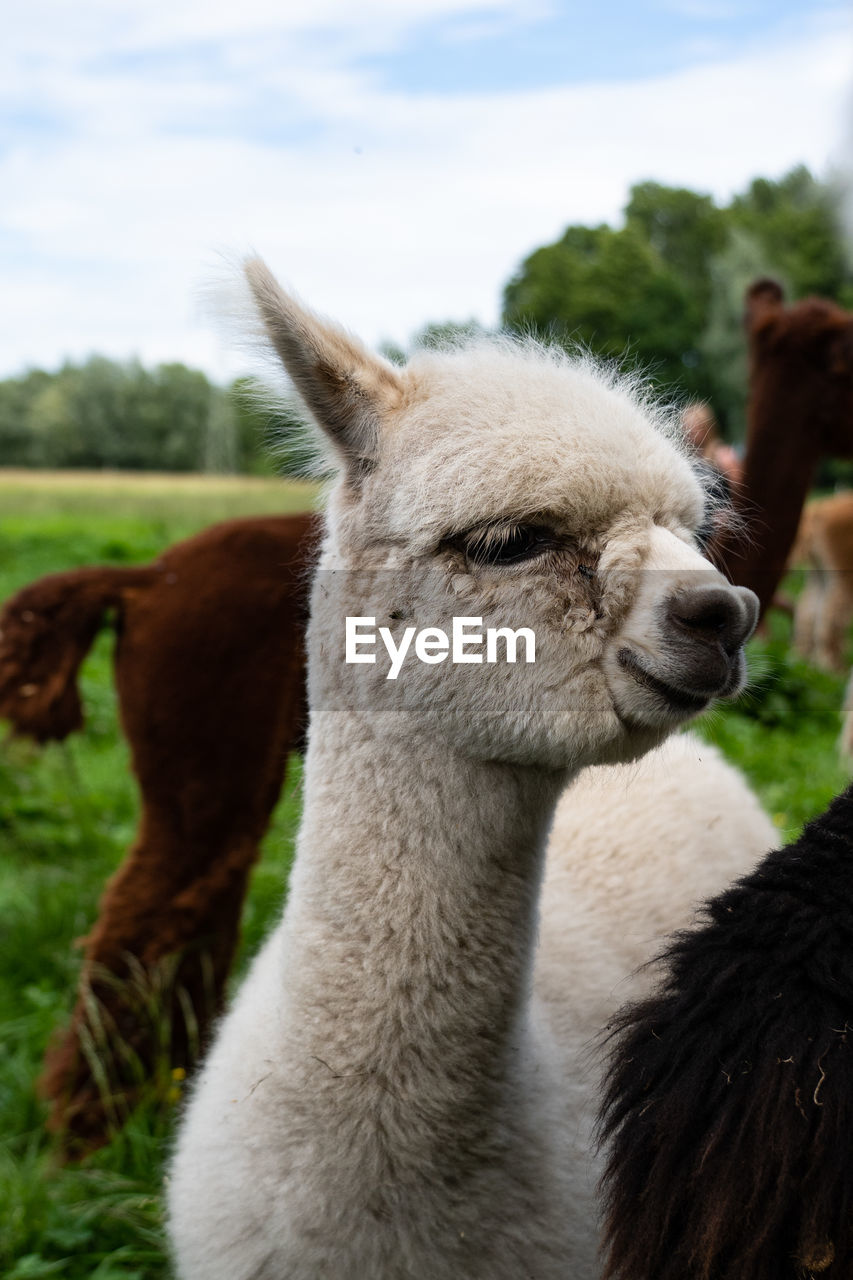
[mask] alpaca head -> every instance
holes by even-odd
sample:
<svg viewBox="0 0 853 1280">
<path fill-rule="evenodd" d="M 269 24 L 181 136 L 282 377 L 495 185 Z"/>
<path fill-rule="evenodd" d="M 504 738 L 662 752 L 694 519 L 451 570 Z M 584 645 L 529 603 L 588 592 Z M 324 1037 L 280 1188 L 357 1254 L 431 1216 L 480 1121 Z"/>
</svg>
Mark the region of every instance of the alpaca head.
<svg viewBox="0 0 853 1280">
<path fill-rule="evenodd" d="M 405 369 L 394 368 L 284 294 L 261 262 L 251 261 L 245 270 L 269 339 L 341 463 L 341 475 L 329 502 L 327 539 L 314 590 L 309 645 L 312 708 L 348 706 L 372 716 L 387 714 L 386 730 L 428 736 L 477 757 L 560 768 L 637 756 L 711 700 L 738 691 L 743 679 L 742 646 L 754 626 L 757 604 L 751 592 L 731 587 L 697 550 L 694 535 L 704 519 L 705 495 L 670 426 L 636 387 L 585 360 L 504 339 L 414 358 Z M 506 637 L 495 640 L 497 658 L 470 641 L 457 663 L 437 637 L 461 617 L 481 619 L 479 631 L 525 628 L 535 636 L 534 662 L 521 638 L 516 662 L 508 662 Z M 409 655 L 393 680 L 381 641 L 362 647 L 376 662 L 345 663 L 345 617 L 373 618 L 399 648 L 409 632 Z"/>
<path fill-rule="evenodd" d="M 811 297 L 786 307 L 783 291 L 777 281 L 761 277 L 748 288 L 745 301 L 745 322 L 752 360 L 751 396 L 753 423 L 767 421 L 776 436 L 776 448 L 807 464 L 821 452 L 843 457 L 853 456 L 853 315 L 830 300 Z"/>
</svg>

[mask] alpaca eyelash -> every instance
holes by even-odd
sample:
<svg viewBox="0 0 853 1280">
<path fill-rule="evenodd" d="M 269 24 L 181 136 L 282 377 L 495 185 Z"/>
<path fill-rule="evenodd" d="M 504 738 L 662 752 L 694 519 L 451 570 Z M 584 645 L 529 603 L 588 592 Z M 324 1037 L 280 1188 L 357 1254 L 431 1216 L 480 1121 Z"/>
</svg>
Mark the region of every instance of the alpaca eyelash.
<svg viewBox="0 0 853 1280">
<path fill-rule="evenodd" d="M 474 533 L 468 532 L 451 541 L 462 551 L 469 562 L 478 567 L 504 567 L 531 561 L 557 546 L 557 538 L 548 526 L 515 524 L 514 525 L 492 526 Z"/>
<path fill-rule="evenodd" d="M 446 538 L 441 545 L 462 552 L 469 563 L 475 567 L 508 567 L 533 561 L 552 551 L 557 551 L 563 545 L 562 541 L 549 526 L 514 524 L 488 527 L 474 532 L 470 531 Z M 598 575 L 594 556 L 576 564 L 577 574 L 588 583 L 597 581 Z"/>
</svg>

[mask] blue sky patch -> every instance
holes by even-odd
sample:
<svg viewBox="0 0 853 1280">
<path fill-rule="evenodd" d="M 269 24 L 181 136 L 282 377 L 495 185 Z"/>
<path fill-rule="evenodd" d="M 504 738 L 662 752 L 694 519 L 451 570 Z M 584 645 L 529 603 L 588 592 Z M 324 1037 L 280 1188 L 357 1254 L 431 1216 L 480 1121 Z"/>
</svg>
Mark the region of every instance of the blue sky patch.
<svg viewBox="0 0 853 1280">
<path fill-rule="evenodd" d="M 363 56 L 357 65 L 373 74 L 384 88 L 412 94 L 507 92 L 597 81 L 634 80 L 680 70 L 708 60 L 737 55 L 743 47 L 790 31 L 791 26 L 819 13 L 841 12 L 841 7 L 796 0 L 663 0 L 642 4 L 620 0 L 604 4 L 559 3 L 541 17 L 515 18 L 498 11 L 484 11 L 423 24 L 409 30 L 405 45 L 386 53 Z"/>
</svg>

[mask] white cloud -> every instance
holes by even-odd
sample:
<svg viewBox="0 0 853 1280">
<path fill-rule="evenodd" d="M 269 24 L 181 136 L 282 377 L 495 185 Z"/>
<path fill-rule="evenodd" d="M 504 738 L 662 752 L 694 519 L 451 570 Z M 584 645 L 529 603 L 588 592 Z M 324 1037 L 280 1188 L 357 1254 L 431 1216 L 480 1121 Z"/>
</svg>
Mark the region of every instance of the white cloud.
<svg viewBox="0 0 853 1280">
<path fill-rule="evenodd" d="M 758 173 L 777 175 L 802 160 L 821 173 L 841 145 L 850 74 L 849 26 L 824 19 L 786 43 L 654 79 L 501 94 L 411 96 L 386 90 L 352 65 L 352 51 L 399 39 L 409 23 L 437 13 L 434 0 L 369 0 L 354 24 L 352 5 L 320 0 L 311 7 L 312 27 L 335 23 L 335 42 L 305 44 L 305 19 L 295 22 L 290 6 L 250 0 L 238 6 L 151 5 L 124 19 L 121 8 L 88 0 L 73 38 L 39 41 L 53 4 L 29 9 L 30 97 L 64 120 L 63 131 L 11 145 L 0 158 L 0 239 L 15 246 L 5 283 L 0 371 L 101 351 L 153 360 L 178 358 L 230 373 L 236 366 L 195 314 L 193 292 L 221 250 L 257 249 L 312 303 L 375 342 L 385 335 L 403 343 L 428 318 L 497 318 L 500 288 L 526 252 L 558 235 L 566 223 L 616 219 L 631 182 L 650 177 L 727 197 Z M 108 50 L 171 46 L 176 38 L 234 36 L 219 48 L 226 70 L 214 76 L 90 70 L 101 21 L 109 29 Z M 492 0 L 442 0 L 443 12 L 494 13 Z M 23 58 L 3 97 L 23 91 Z M 521 0 L 506 0 L 499 19 L 522 14 Z"/>
</svg>

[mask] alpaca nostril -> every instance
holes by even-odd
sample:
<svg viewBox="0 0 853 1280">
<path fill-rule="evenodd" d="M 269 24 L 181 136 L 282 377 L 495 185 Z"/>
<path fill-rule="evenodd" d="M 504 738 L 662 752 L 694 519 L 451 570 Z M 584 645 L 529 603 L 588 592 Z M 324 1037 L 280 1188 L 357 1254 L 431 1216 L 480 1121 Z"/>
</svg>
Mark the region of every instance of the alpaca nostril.
<svg viewBox="0 0 853 1280">
<path fill-rule="evenodd" d="M 751 635 L 757 619 L 757 603 L 752 593 L 742 588 L 720 587 L 702 587 L 679 593 L 668 601 L 667 613 L 669 621 L 679 629 L 686 632 L 700 641 L 718 643 L 728 655 L 733 655 Z"/>
<path fill-rule="evenodd" d="M 758 596 L 750 589 L 743 587 L 736 587 L 734 590 L 745 612 L 746 618 L 746 633 L 740 643 L 745 644 L 752 636 L 758 624 L 760 612 L 760 602 Z"/>
</svg>

